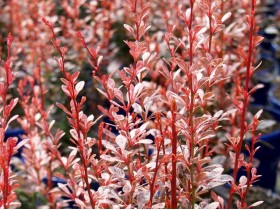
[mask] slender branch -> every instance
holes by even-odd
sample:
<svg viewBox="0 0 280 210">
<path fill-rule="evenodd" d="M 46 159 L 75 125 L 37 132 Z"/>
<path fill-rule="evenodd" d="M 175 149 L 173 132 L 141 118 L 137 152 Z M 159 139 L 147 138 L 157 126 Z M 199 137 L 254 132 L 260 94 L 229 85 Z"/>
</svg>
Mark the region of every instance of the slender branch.
<svg viewBox="0 0 280 210">
<path fill-rule="evenodd" d="M 250 73 L 252 64 L 252 54 L 254 49 L 253 48 L 253 40 L 254 24 L 255 4 L 255 0 L 251 0 L 251 8 L 250 21 L 249 26 L 250 24 L 249 40 L 249 44 L 248 55 L 246 63 L 246 74 L 245 83 L 244 96 L 244 100 L 242 109 L 241 114 L 241 124 L 239 140 L 236 153 L 234 166 L 233 179 L 234 184 L 235 184 L 237 176 L 237 174 L 239 170 L 238 164 L 239 162 L 239 158 L 241 151 L 246 130 L 246 115 L 249 98 L 248 90 L 249 90 Z M 233 197 L 233 195 L 235 191 L 232 185 L 230 192 L 227 208 L 231 208 L 232 201 Z"/>
<path fill-rule="evenodd" d="M 171 207 L 172 209 L 176 209 L 177 207 L 177 191 L 176 193 L 177 187 L 177 182 L 176 184 L 177 177 L 176 158 L 177 143 L 177 139 L 176 120 L 176 103 L 174 99 L 171 102 L 171 109 L 172 117 L 171 121 L 172 131 L 172 169 L 171 188 Z"/>
</svg>

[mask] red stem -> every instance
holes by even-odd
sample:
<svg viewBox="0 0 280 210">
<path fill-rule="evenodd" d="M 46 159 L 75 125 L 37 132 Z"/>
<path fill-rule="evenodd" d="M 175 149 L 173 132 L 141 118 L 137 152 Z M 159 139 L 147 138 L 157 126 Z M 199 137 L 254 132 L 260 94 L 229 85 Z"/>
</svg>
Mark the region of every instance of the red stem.
<svg viewBox="0 0 280 210">
<path fill-rule="evenodd" d="M 243 139 L 246 131 L 246 115 L 249 98 L 248 90 L 249 88 L 250 74 L 251 62 L 253 50 L 253 40 L 254 22 L 254 18 L 255 8 L 254 1 L 256 0 L 252 0 L 251 3 L 250 25 L 249 44 L 249 48 L 247 61 L 246 66 L 246 77 L 244 93 L 244 100 L 241 115 L 241 127 L 239 140 L 236 153 L 234 166 L 233 179 L 234 184 L 235 184 L 239 168 L 238 167 L 239 158 L 241 151 L 243 143 Z M 231 187 L 230 194 L 227 206 L 227 208 L 230 208 L 232 203 L 233 193 L 234 195 L 235 191 L 233 187 Z"/>
<path fill-rule="evenodd" d="M 8 207 L 7 203 L 8 193 L 8 187 L 9 183 L 8 185 L 9 170 L 9 163 L 5 166 L 4 171 L 4 184 L 5 182 L 4 186 L 3 199 L 4 209 L 7 209 Z"/>
<path fill-rule="evenodd" d="M 210 55 L 211 51 L 212 37 L 213 36 L 212 27 L 212 17 L 211 4 L 211 0 L 210 0 L 209 7 L 208 15 L 209 21 L 209 43 L 208 52 Z"/>
<path fill-rule="evenodd" d="M 166 196 L 165 198 L 166 208 L 169 208 L 170 204 L 169 200 L 170 201 L 167 187 L 166 190 Z M 160 133 L 163 139 L 164 139 L 164 137 L 166 133 L 167 125 L 165 128 L 164 134 L 161 126 L 160 127 Z M 165 145 L 163 141 L 162 146 L 163 154 L 163 158 L 166 154 L 165 149 Z M 167 164 L 165 161 L 164 166 L 166 176 L 168 173 Z M 166 177 L 165 179 L 167 181 L 168 181 Z"/>
<path fill-rule="evenodd" d="M 41 71 L 40 64 L 40 59 L 38 62 L 38 76 L 39 84 L 41 95 L 41 108 L 44 112 L 45 107 L 44 102 L 45 101 L 44 96 L 44 91 L 42 81 Z"/>
<path fill-rule="evenodd" d="M 88 175 L 86 159 L 84 152 L 84 147 L 83 143 L 85 142 L 79 142 L 79 150 L 81 154 L 81 158 L 84 169 L 85 175 L 83 178 L 86 184 L 86 187 L 88 192 L 91 205 L 91 206 L 94 210 L 95 206 L 95 203 L 92 197 L 92 194 L 90 189 L 90 185 L 88 181 Z M 80 127 L 79 112 L 77 102 L 75 96 L 70 97 L 72 98 L 74 105 L 75 112 L 76 116 L 75 115 L 76 121 L 76 127 L 78 135 L 78 139 L 80 139 Z M 74 93 L 75 87 L 74 89 L 74 84 L 70 78 L 69 77 L 69 81 L 71 84 L 71 92 Z M 63 61 L 63 65 L 64 67 L 64 63 Z M 66 77 L 67 79 L 67 75 L 65 75 Z"/>
<path fill-rule="evenodd" d="M 254 150 L 256 141 L 257 140 L 255 134 L 254 135 L 255 130 L 253 130 L 252 133 L 252 141 L 250 155 L 249 165 L 250 166 L 246 167 L 247 173 L 247 184 L 246 189 L 241 199 L 241 206 L 245 208 L 246 208 L 246 199 L 249 189 L 251 185 L 252 180 L 251 179 L 251 168 L 253 167 L 251 167 L 253 163 Z"/>
<path fill-rule="evenodd" d="M 193 161 L 194 155 L 194 146 L 195 148 L 194 141 L 194 128 L 193 124 L 194 100 L 194 96 L 195 94 L 193 90 L 192 77 L 192 72 L 190 72 L 189 76 L 188 74 L 189 83 L 189 87 L 191 91 L 191 98 L 189 112 L 190 112 L 189 119 L 190 129 L 192 136 L 191 134 L 190 149 L 190 157 L 189 161 L 190 165 L 190 182 L 188 186 L 191 186 L 191 208 L 194 209 L 195 201 L 195 192 L 194 173 L 194 165 L 192 159 Z M 194 2 L 195 1 L 191 0 L 190 10 L 190 22 L 188 26 L 189 32 L 191 35 L 192 31 L 193 11 Z M 193 42 L 192 38 L 194 37 L 190 37 L 190 46 L 189 51 L 190 63 L 190 67 L 192 66 L 193 62 Z"/>
<path fill-rule="evenodd" d="M 3 189 L 3 205 L 6 210 L 9 206 L 8 204 L 9 188 L 9 169 L 12 152 L 13 151 L 9 151 L 10 149 L 11 148 L 7 148 L 7 144 L 4 143 L 4 139 L 1 138 L 0 143 L 0 145 L 2 148 L 3 146 L 6 151 L 8 150 L 8 155 L 6 161 L 5 160 L 6 163 L 3 169 L 4 191 Z M 8 116 L 5 116 L 4 112 L 5 112 L 7 104 L 6 98 L 7 96 L 10 83 L 8 83 L 13 81 L 9 81 L 8 75 L 8 71 L 10 71 L 9 66 L 7 67 L 5 67 L 6 75 L 6 83 L 4 92 L 2 96 L 3 109 L 2 114 L 3 112 L 3 121 L 1 126 L 4 130 L 5 132 L 7 124 Z M 10 57 L 10 52 L 11 46 L 12 45 L 8 44 L 8 50 L 7 57 L 7 61 L 9 61 Z"/>
<path fill-rule="evenodd" d="M 70 83 L 71 90 L 70 93 L 72 93 L 69 97 L 73 100 L 75 113 L 76 123 L 76 128 L 78 136 L 78 139 L 82 139 L 80 137 L 80 127 L 79 116 L 79 112 L 75 95 L 73 95 L 75 91 L 74 83 L 73 82 L 71 78 L 72 77 L 67 74 L 66 75 L 64 64 L 64 56 L 59 47 L 56 43 L 56 37 L 53 28 L 50 26 L 49 26 L 52 32 L 53 36 L 54 42 L 53 41 L 55 47 L 59 53 L 62 59 L 61 71 L 63 74 L 65 79 L 67 79 Z M 90 185 L 88 181 L 88 176 L 86 160 L 84 153 L 83 146 L 81 142 L 78 142 L 79 146 L 79 150 L 81 157 L 82 162 L 85 174 L 82 178 L 83 178 L 86 185 L 87 191 L 88 192 L 91 205 L 91 206 L 94 210 L 95 205 L 90 188 Z"/>
<path fill-rule="evenodd" d="M 151 207 L 153 203 L 154 187 L 155 183 L 157 175 L 157 174 L 159 167 L 159 155 L 160 149 L 163 144 L 163 140 L 161 137 L 161 142 L 158 149 L 156 159 L 156 165 L 152 181 L 150 188 L 150 203 Z"/>
<path fill-rule="evenodd" d="M 176 181 L 177 177 L 176 168 L 176 159 L 177 141 L 177 137 L 176 124 L 175 126 L 176 120 L 176 115 L 175 111 L 176 111 L 175 107 L 176 107 L 175 103 L 176 103 L 174 99 L 172 102 L 171 100 L 171 105 L 172 119 L 171 123 L 172 129 L 172 169 L 171 188 L 171 207 L 172 209 L 176 209 L 177 207 L 177 191 L 176 193 L 177 186 Z"/>
</svg>

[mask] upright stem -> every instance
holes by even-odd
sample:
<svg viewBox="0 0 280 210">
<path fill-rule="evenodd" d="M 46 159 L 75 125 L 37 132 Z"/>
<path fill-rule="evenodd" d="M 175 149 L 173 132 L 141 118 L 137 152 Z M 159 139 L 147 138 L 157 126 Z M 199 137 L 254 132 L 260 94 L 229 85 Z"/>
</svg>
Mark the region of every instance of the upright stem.
<svg viewBox="0 0 280 210">
<path fill-rule="evenodd" d="M 246 115 L 249 98 L 248 89 L 249 91 L 250 71 L 251 67 L 252 63 L 251 64 L 253 49 L 253 42 L 254 22 L 255 4 L 255 0 L 251 0 L 251 8 L 250 21 L 249 26 L 250 24 L 249 40 L 249 44 L 248 55 L 246 63 L 246 75 L 244 93 L 244 100 L 242 109 L 241 114 L 241 119 L 240 124 L 241 122 L 240 134 L 239 138 L 240 138 L 238 143 L 237 148 L 235 159 L 233 177 L 233 182 L 236 182 L 237 174 L 239 169 L 238 166 L 239 158 L 241 151 L 246 130 Z M 230 191 L 230 194 L 227 206 L 227 208 L 231 208 L 232 201 L 233 195 L 235 192 L 234 188 L 232 187 Z"/>
<path fill-rule="evenodd" d="M 169 208 L 170 206 L 170 202 L 169 195 L 167 187 L 166 190 L 165 194 L 166 194 L 165 198 L 166 208 Z M 160 125 L 160 130 L 159 128 L 161 136 L 163 137 L 165 136 L 166 132 L 167 126 L 166 126 L 164 131 L 163 131 L 161 126 Z M 164 140 L 164 138 L 163 139 L 162 146 L 163 158 L 166 154 Z M 167 163 L 166 161 L 164 164 L 165 175 L 166 174 L 168 174 Z M 169 181 L 167 179 L 169 178 L 165 178 L 165 181 Z"/>
<path fill-rule="evenodd" d="M 255 151 L 254 151 L 256 140 L 257 142 L 257 136 L 256 138 L 255 131 L 257 130 L 253 129 L 252 132 L 252 139 L 250 155 L 249 166 L 246 168 L 247 172 L 247 184 L 245 192 L 243 195 L 243 197 L 241 199 L 241 206 L 245 208 L 247 207 L 246 204 L 246 199 L 249 189 L 251 185 L 252 180 L 250 179 L 252 178 L 251 175 L 251 170 L 253 162 L 254 154 Z"/>
<path fill-rule="evenodd" d="M 38 64 L 37 68 L 38 66 L 38 78 L 39 76 L 38 80 L 41 94 L 41 108 L 44 112 L 45 107 L 44 100 L 45 102 L 44 96 L 44 92 L 42 80 L 42 74 L 41 70 L 40 65 L 41 60 L 39 60 L 37 66 Z"/>
<path fill-rule="evenodd" d="M 220 34 L 220 38 L 221 42 L 220 41 L 221 46 L 220 57 L 223 57 L 224 55 L 224 30 L 222 30 Z M 221 16 L 225 15 L 224 14 L 224 1 L 222 1 L 221 4 Z"/>
<path fill-rule="evenodd" d="M 161 139 L 161 142 L 157 151 L 156 160 L 156 165 L 153 177 L 150 188 L 150 204 L 152 207 L 153 203 L 154 189 L 154 188 L 157 175 L 157 174 L 159 167 L 159 157 L 160 149 L 163 143 L 163 139 Z"/>
<path fill-rule="evenodd" d="M 51 169 L 52 161 L 53 160 L 50 160 L 49 164 L 48 168 L 49 166 L 49 170 L 47 171 L 48 183 L 47 183 L 49 191 L 53 188 L 52 177 L 53 176 L 52 173 Z M 55 208 L 55 206 L 53 202 L 53 197 L 51 193 L 49 193 L 48 197 L 48 201 L 51 209 L 54 208 Z"/>
<path fill-rule="evenodd" d="M 75 89 L 74 84 L 72 80 L 70 75 L 65 72 L 65 68 L 64 63 L 65 65 L 64 55 L 56 42 L 56 37 L 53 28 L 49 23 L 45 21 L 46 23 L 50 28 L 52 32 L 53 36 L 53 43 L 55 47 L 59 53 L 61 57 L 61 64 L 60 69 L 65 79 L 69 81 L 71 85 L 70 84 L 72 94 L 70 96 L 71 100 L 73 100 L 74 108 L 75 112 L 76 128 L 79 141 L 78 143 L 79 147 L 79 151 L 81 156 L 82 164 L 84 169 L 85 175 L 82 177 L 86 185 L 86 187 L 89 197 L 91 205 L 91 206 L 94 210 L 95 205 L 92 195 L 89 182 L 88 181 L 88 176 L 86 160 L 84 153 L 83 144 L 85 142 L 81 142 L 80 129 L 79 111 L 76 99 L 76 96 L 74 95 Z"/>
<path fill-rule="evenodd" d="M 80 150 L 82 162 L 84 169 L 85 174 L 84 179 L 86 186 L 90 201 L 91 205 L 91 206 L 94 210 L 95 204 L 93 200 L 91 191 L 89 181 L 88 183 L 88 178 L 87 163 L 84 152 L 84 147 L 83 143 L 85 142 L 82 142 L 82 145 L 80 145 Z M 80 134 L 79 110 L 78 109 L 77 101 L 76 101 L 74 96 L 73 95 L 72 99 L 74 103 L 74 107 L 76 116 L 76 121 L 77 127 L 78 139 L 81 139 Z M 72 92 L 74 93 L 75 88 L 73 83 L 71 82 L 71 84 Z M 71 79 L 69 77 L 69 81 L 71 81 Z M 80 142 L 78 143 L 80 144 Z M 64 63 L 63 64 L 64 66 Z M 67 79 L 67 76 L 66 77 Z"/>
<path fill-rule="evenodd" d="M 70 75 L 65 72 L 65 64 L 64 55 L 56 42 L 56 38 L 55 33 L 53 29 L 53 26 L 46 21 L 44 19 L 44 22 L 48 25 L 51 30 L 53 37 L 53 43 L 55 47 L 59 53 L 61 58 L 61 64 L 60 69 L 63 74 L 64 78 L 68 80 L 70 82 L 71 92 L 72 93 L 70 96 L 71 100 L 73 100 L 74 108 L 75 112 L 76 128 L 79 141 L 78 140 L 79 150 L 81 157 L 82 163 L 84 170 L 85 175 L 82 177 L 86 185 L 86 187 L 89 197 L 91 205 L 91 206 L 94 210 L 95 204 L 92 195 L 89 182 L 88 179 L 87 162 L 86 159 L 84 152 L 84 143 L 81 138 L 80 133 L 81 129 L 80 127 L 79 112 L 78 105 L 76 100 L 76 96 L 74 95 L 75 91 L 75 87 Z"/>
<path fill-rule="evenodd" d="M 2 191 L 3 197 L 3 204 L 5 210 L 9 207 L 8 201 L 9 194 L 9 171 L 10 163 L 12 152 L 8 151 L 8 154 L 4 160 L 3 174 L 4 188 L 3 193 Z M 2 105 L 3 103 L 2 114 L 3 116 L 1 120 L 2 121 L 1 126 L 3 132 L 5 132 L 7 125 L 8 117 L 10 116 L 5 115 L 5 111 L 7 106 L 7 97 L 9 89 L 9 85 L 10 85 L 12 81 L 9 81 L 9 77 L 8 75 L 10 70 L 10 66 L 6 66 L 8 64 L 3 64 L 5 65 L 6 82 L 2 96 Z M 11 34 L 9 34 L 7 44 L 8 53 L 7 54 L 7 61 L 8 63 L 10 59 L 10 55 L 12 38 Z M 1 149 L 7 150 L 11 150 L 10 149 L 4 141 L 4 138 L 1 138 L 0 141 L 0 145 Z M 1 135 L 1 137 L 4 137 L 4 135 Z"/>
<path fill-rule="evenodd" d="M 210 55 L 211 51 L 212 39 L 213 35 L 212 30 L 212 18 L 211 5 L 212 1 L 210 0 L 209 7 L 208 15 L 209 21 L 209 41 L 208 52 Z"/>
<path fill-rule="evenodd" d="M 8 208 L 7 204 L 8 188 L 8 171 L 9 171 L 8 167 L 5 167 L 4 170 L 4 184 L 5 182 L 4 186 L 3 199 L 4 209 L 7 209 Z"/>
<path fill-rule="evenodd" d="M 176 209 L 177 207 L 177 195 L 176 191 L 177 187 L 176 181 L 177 177 L 176 168 L 176 159 L 177 141 L 177 137 L 176 124 L 175 126 L 176 120 L 176 112 L 175 114 L 176 108 L 175 100 L 172 100 L 171 103 L 172 121 L 171 119 L 172 133 L 172 170 L 171 189 L 171 207 L 172 209 Z"/>
<path fill-rule="evenodd" d="M 195 190 L 194 171 L 194 164 L 192 160 L 193 160 L 194 156 L 194 146 L 195 148 L 194 141 L 194 136 L 193 116 L 194 108 L 194 93 L 193 89 L 192 72 L 190 72 L 188 76 L 189 83 L 189 87 L 191 91 L 191 98 L 189 112 L 190 113 L 189 118 L 189 124 L 191 133 L 190 146 L 190 161 L 189 159 L 190 165 L 190 176 L 191 196 L 191 208 L 194 209 L 195 203 Z M 189 32 L 191 35 L 192 31 L 193 11 L 194 2 L 195 1 L 191 0 L 190 9 L 190 22 L 188 26 Z M 190 62 L 190 68 L 193 64 L 193 40 L 190 40 L 189 56 Z"/>
<path fill-rule="evenodd" d="M 191 134 L 190 151 L 190 166 L 191 184 L 191 208 L 194 209 L 195 201 L 195 189 L 194 172 L 194 164 L 193 160 L 194 156 L 194 146 L 195 148 L 194 141 L 194 135 L 193 118 L 193 113 L 194 99 L 194 95 L 192 90 L 191 97 L 190 115 L 190 124 Z"/>
</svg>

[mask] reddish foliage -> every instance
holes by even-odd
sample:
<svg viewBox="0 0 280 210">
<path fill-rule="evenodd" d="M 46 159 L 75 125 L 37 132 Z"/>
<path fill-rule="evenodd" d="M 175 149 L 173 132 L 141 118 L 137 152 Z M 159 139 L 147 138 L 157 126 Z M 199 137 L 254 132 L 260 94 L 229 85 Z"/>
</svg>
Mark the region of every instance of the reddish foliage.
<svg viewBox="0 0 280 210">
<path fill-rule="evenodd" d="M 11 23 L 10 28 L 16 35 L 17 52 L 10 51 L 13 39 L 9 34 L 7 41 L 8 51 L 7 60 L 3 61 L 4 79 L 0 81 L 0 92 L 2 107 L 0 121 L 0 152 L 1 174 L 0 184 L 1 196 L 0 206 L 6 208 L 13 205 L 16 198 L 14 191 L 17 185 L 10 169 L 12 155 L 24 144 L 23 155 L 25 163 L 20 166 L 20 170 L 32 191 L 40 193 L 46 198 L 48 207 L 59 208 L 66 207 L 69 201 L 62 200 L 62 195 L 81 208 L 231 208 L 233 194 L 238 194 L 241 200 L 236 203 L 237 208 L 251 208 L 261 203 L 247 204 L 246 199 L 249 189 L 259 177 L 253 165 L 254 155 L 258 149 L 255 145 L 260 135 L 257 130 L 260 113 L 256 114 L 251 123 L 246 120 L 251 93 L 259 86 L 251 87 L 250 80 L 254 72 L 254 57 L 257 46 L 263 38 L 256 35 L 258 29 L 255 14 L 256 0 L 246 3 L 235 0 L 226 1 L 210 0 L 171 1 L 167 0 L 159 1 L 134 0 L 120 1 L 62 1 L 61 8 L 63 15 L 53 15 L 55 10 L 55 1 L 37 1 L 37 11 L 25 1 L 19 2 L 11 1 L 7 6 L 12 16 L 11 20 L 21 22 L 18 27 Z M 10 117 L 11 113 L 19 100 L 24 115 L 19 117 L 18 122 L 25 131 L 24 140 L 18 143 L 16 138 L 10 138 L 4 142 L 4 134 L 9 125 L 18 116 Z M 62 149 L 64 132 L 58 129 L 54 131 L 56 125 L 54 111 L 58 107 L 69 122 L 67 149 Z M 121 53 L 113 39 L 119 28 L 113 28 L 116 23 L 123 23 L 124 44 L 128 51 L 123 63 L 123 68 L 119 68 L 121 60 L 116 55 Z M 8 98 L 8 91 L 16 76 L 11 69 L 12 64 L 22 67 L 24 71 L 17 84 L 19 99 Z M 92 95 L 100 100 L 98 105 L 93 104 L 95 111 L 99 110 L 102 115 L 96 119 L 93 114 L 87 115 L 85 109 Z M 213 191 L 213 188 L 227 183 L 232 184 L 227 202 Z M 252 144 L 245 146 L 249 154 L 249 160 L 245 160 L 241 150 L 244 144 L 245 133 L 252 133 Z M 92 75 L 89 81 L 79 81 L 84 75 L 81 65 L 87 59 Z M 55 89 L 46 76 L 61 77 L 60 82 L 61 90 Z M 54 97 L 48 98 L 48 92 L 53 89 L 65 95 L 64 101 Z M 247 175 L 237 180 L 237 174 L 241 167 L 246 167 Z M 30 36 L 21 29 L 27 25 L 32 32 Z M 84 95 L 88 86 L 92 86 L 95 92 Z M 56 68 L 48 59 L 55 54 Z M 54 177 L 59 177 L 61 181 L 57 185 L 52 181 Z M 224 172 L 230 168 L 234 169 L 233 176 Z M 208 201 L 203 198 L 210 190 L 211 196 Z M 24 7 L 28 12 L 20 12 L 19 7 Z M 21 61 L 21 56 L 26 57 L 25 62 Z M 229 90 L 224 87 L 232 83 Z M 241 19 L 247 15 L 246 22 Z M 60 73 L 53 71 L 58 67 Z M 98 184 L 98 188 L 93 188 L 94 184 Z M 216 162 L 219 158 L 224 161 Z M 45 177 L 47 182 L 43 183 Z"/>
</svg>

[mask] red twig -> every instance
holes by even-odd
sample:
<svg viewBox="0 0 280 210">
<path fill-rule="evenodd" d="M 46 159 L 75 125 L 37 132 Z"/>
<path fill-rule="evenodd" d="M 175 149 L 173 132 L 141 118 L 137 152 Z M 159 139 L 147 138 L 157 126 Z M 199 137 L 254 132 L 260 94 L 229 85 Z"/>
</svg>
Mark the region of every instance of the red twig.
<svg viewBox="0 0 280 210">
<path fill-rule="evenodd" d="M 244 99 L 242 108 L 241 113 L 241 117 L 240 121 L 241 125 L 240 130 L 239 140 L 236 151 L 235 158 L 233 176 L 233 183 L 235 186 L 238 170 L 239 172 L 239 158 L 241 151 L 245 134 L 247 129 L 246 120 L 246 115 L 249 99 L 249 89 L 250 75 L 252 63 L 251 61 L 254 48 L 253 43 L 254 31 L 254 27 L 255 23 L 254 22 L 255 6 L 256 2 L 255 0 L 251 0 L 251 11 L 249 21 L 250 32 L 249 33 L 249 41 L 248 56 L 246 62 L 246 70 L 245 87 L 243 91 Z M 232 201 L 233 195 L 235 192 L 235 188 L 232 186 L 231 188 L 227 206 L 227 208 L 231 208 Z"/>
</svg>

